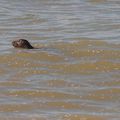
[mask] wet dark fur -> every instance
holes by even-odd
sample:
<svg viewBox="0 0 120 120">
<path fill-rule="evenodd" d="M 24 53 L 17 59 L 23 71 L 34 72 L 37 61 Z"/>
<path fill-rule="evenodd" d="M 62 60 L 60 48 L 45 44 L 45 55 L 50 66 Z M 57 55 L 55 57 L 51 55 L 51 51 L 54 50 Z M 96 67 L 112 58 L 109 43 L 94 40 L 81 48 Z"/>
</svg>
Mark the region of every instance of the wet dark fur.
<svg viewBox="0 0 120 120">
<path fill-rule="evenodd" d="M 16 40 L 12 42 L 12 45 L 16 48 L 21 48 L 30 49 L 34 49 L 34 48 L 27 40 L 23 39 L 18 39 L 20 40 Z"/>
</svg>

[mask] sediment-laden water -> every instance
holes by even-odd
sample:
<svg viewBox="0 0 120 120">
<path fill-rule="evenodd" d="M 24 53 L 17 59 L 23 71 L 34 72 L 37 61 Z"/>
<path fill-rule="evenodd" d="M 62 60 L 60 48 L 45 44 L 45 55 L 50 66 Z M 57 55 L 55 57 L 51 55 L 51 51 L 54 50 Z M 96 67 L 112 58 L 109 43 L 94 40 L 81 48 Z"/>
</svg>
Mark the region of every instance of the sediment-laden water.
<svg viewBox="0 0 120 120">
<path fill-rule="evenodd" d="M 120 118 L 120 39 L 120 4 L 119 0 L 52 0 L 1 0 L 0 3 L 0 72 L 0 120 L 119 120 Z M 28 39 L 36 49 L 30 50 L 13 48 L 11 44 L 12 40 L 18 39 L 20 38 Z"/>
</svg>

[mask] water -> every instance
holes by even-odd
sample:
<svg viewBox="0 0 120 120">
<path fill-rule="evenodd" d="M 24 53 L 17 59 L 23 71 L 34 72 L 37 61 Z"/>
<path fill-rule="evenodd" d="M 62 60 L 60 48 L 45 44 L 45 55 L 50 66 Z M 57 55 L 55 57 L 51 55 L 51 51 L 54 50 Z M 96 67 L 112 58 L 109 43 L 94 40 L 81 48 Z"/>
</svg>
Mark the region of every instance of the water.
<svg viewBox="0 0 120 120">
<path fill-rule="evenodd" d="M 0 66 L 0 120 L 73 120 L 120 120 L 120 52 L 120 10 L 119 8 L 120 4 L 119 0 L 66 0 L 19 0 L 1 0 L 0 3 Z M 12 48 L 11 41 L 20 38 L 28 39 L 35 47 L 40 49 L 29 50 Z"/>
</svg>

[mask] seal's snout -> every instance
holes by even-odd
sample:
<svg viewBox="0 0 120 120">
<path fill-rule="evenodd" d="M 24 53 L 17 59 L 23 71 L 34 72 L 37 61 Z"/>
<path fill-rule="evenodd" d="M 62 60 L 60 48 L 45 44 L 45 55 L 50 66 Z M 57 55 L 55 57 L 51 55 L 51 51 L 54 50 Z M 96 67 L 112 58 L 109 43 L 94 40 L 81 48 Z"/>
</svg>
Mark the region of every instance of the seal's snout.
<svg viewBox="0 0 120 120">
<path fill-rule="evenodd" d="M 12 45 L 15 47 L 17 47 L 17 42 L 16 41 L 12 41 Z"/>
<path fill-rule="evenodd" d="M 15 42 L 16 41 L 12 41 L 12 45 L 14 46 Z"/>
</svg>

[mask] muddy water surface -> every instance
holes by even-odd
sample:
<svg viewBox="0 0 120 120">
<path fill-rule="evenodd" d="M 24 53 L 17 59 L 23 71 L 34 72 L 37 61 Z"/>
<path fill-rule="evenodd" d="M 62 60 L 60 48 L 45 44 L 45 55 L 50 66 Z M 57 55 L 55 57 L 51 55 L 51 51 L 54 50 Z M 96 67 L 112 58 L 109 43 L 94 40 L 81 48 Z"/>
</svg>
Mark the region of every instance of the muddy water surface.
<svg viewBox="0 0 120 120">
<path fill-rule="evenodd" d="M 119 0 L 73 0 L 66 1 L 66 0 L 57 1 L 59 0 L 33 0 L 20 0 L 5 0 L 0 2 L 0 35 L 1 33 L 0 40 L 0 120 L 119 120 L 120 118 L 120 45 L 120 14 L 119 16 L 120 10 L 119 8 L 120 4 Z M 30 50 L 22 49 L 16 49 L 11 46 L 11 41 L 20 38 L 30 39 L 29 40 L 37 49 Z"/>
</svg>

